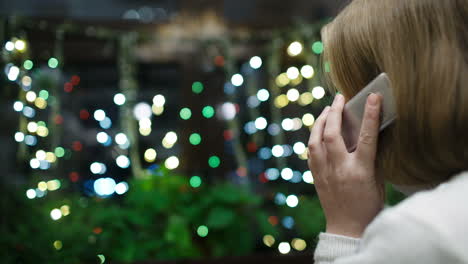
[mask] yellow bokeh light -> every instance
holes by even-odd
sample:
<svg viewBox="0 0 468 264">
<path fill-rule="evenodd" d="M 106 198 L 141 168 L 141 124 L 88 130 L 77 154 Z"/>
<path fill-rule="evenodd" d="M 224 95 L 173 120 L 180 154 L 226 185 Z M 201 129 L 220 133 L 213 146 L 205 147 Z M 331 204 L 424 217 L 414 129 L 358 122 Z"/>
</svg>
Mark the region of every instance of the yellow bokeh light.
<svg viewBox="0 0 468 264">
<path fill-rule="evenodd" d="M 173 147 L 174 145 L 175 144 L 171 144 L 166 137 L 162 140 L 162 144 L 164 148 L 169 149 Z"/>
<path fill-rule="evenodd" d="M 27 76 L 24 76 L 22 79 L 22 84 L 25 86 L 30 86 L 32 82 L 32 81 L 31 77 Z"/>
<path fill-rule="evenodd" d="M 57 160 L 56 155 L 52 152 L 47 152 L 46 154 L 46 158 L 45 158 L 48 162 L 53 163 Z"/>
<path fill-rule="evenodd" d="M 52 191 L 58 190 L 61 186 L 61 184 L 59 180 L 51 180 L 46 183 L 47 185 L 47 190 Z"/>
<path fill-rule="evenodd" d="M 312 103 L 314 99 L 312 93 L 308 92 L 306 92 L 302 94 L 301 95 L 298 102 L 300 106 L 305 106 Z"/>
<path fill-rule="evenodd" d="M 47 183 L 43 181 L 42 181 L 38 183 L 38 189 L 42 191 L 46 191 L 47 189 Z"/>
<path fill-rule="evenodd" d="M 286 95 L 282 94 L 275 98 L 275 99 L 274 103 L 276 107 L 281 108 L 282 108 L 288 105 L 289 103 L 289 101 Z"/>
<path fill-rule="evenodd" d="M 141 127 L 140 126 L 139 131 L 142 136 L 146 136 L 150 135 L 152 131 L 150 127 L 146 128 L 145 127 Z"/>
<path fill-rule="evenodd" d="M 298 238 L 296 238 L 292 240 L 291 244 L 293 248 L 299 251 L 303 251 L 306 247 L 307 246 L 305 240 Z"/>
<path fill-rule="evenodd" d="M 300 74 L 298 77 L 292 80 L 291 81 L 291 85 L 296 86 L 300 84 L 301 82 L 302 84 L 303 78 Z"/>
<path fill-rule="evenodd" d="M 288 46 L 287 51 L 288 55 L 292 56 L 293 57 L 298 55 L 302 53 L 303 49 L 303 47 L 302 43 L 298 42 L 299 41 L 294 41 Z"/>
<path fill-rule="evenodd" d="M 147 149 L 144 154 L 144 158 L 146 162 L 154 162 L 157 156 L 157 152 L 154 149 L 150 148 L 151 149 Z"/>
<path fill-rule="evenodd" d="M 271 235 L 266 235 L 264 236 L 263 237 L 263 241 L 266 246 L 271 247 L 273 246 L 275 242 L 275 238 Z"/>
<path fill-rule="evenodd" d="M 312 114 L 308 113 L 306 114 L 302 117 L 302 121 L 305 126 L 309 126 L 309 127 L 313 125 L 315 121 L 315 117 Z"/>
<path fill-rule="evenodd" d="M 16 49 L 21 52 L 25 51 L 26 47 L 26 42 L 23 40 L 19 39 L 17 40 L 16 40 L 14 44 Z"/>
<path fill-rule="evenodd" d="M 48 128 L 43 126 L 39 126 L 37 129 L 37 135 L 41 137 L 47 137 L 49 133 L 49 132 Z"/>
<path fill-rule="evenodd" d="M 152 111 L 155 115 L 159 116 L 160 115 L 164 112 L 164 106 L 158 106 L 154 104 L 152 106 Z"/>
<path fill-rule="evenodd" d="M 40 97 L 37 97 L 34 102 L 35 106 L 39 108 L 40 109 L 44 109 L 47 107 L 47 103 L 46 100 Z"/>
<path fill-rule="evenodd" d="M 286 73 L 280 73 L 282 74 L 278 75 L 275 81 L 277 86 L 279 87 L 283 87 L 289 84 L 290 81 L 289 78 L 288 78 Z"/>
<path fill-rule="evenodd" d="M 66 216 L 70 214 L 70 207 L 68 205 L 64 205 L 60 207 L 60 210 L 63 216 Z"/>
<path fill-rule="evenodd" d="M 63 245 L 61 241 L 59 240 L 55 240 L 57 241 L 54 241 L 53 245 L 56 250 L 58 250 L 62 249 Z"/>
<path fill-rule="evenodd" d="M 307 160 L 308 158 L 308 150 L 307 150 L 302 153 L 297 156 L 302 160 Z"/>
</svg>

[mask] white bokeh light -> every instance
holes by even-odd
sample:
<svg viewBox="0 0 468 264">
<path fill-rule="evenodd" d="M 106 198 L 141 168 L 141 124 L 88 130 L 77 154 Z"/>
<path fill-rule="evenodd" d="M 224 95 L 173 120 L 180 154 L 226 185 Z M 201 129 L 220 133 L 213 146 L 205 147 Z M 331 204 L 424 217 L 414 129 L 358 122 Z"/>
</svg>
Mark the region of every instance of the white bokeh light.
<svg viewBox="0 0 468 264">
<path fill-rule="evenodd" d="M 313 77 L 315 73 L 313 67 L 309 65 L 304 65 L 301 69 L 301 74 L 304 78 L 309 79 Z"/>
<path fill-rule="evenodd" d="M 16 142 L 20 142 L 24 141 L 25 137 L 24 133 L 20 132 L 16 132 L 14 137 Z"/>
<path fill-rule="evenodd" d="M 290 168 L 285 168 L 281 170 L 281 177 L 285 180 L 291 180 L 293 177 L 294 173 L 292 169 Z"/>
<path fill-rule="evenodd" d="M 115 187 L 115 193 L 118 193 L 116 194 L 121 195 L 127 192 L 129 188 L 128 184 L 125 182 L 122 182 L 118 183 Z"/>
<path fill-rule="evenodd" d="M 287 118 L 283 120 L 281 124 L 282 128 L 286 131 L 291 131 L 293 129 L 294 125 L 294 123 L 292 119 L 288 118 Z"/>
<path fill-rule="evenodd" d="M 134 108 L 133 113 L 136 119 L 139 121 L 143 119 L 148 118 L 149 119 L 152 115 L 152 109 L 150 105 L 144 102 L 139 102 L 141 103 L 136 104 Z"/>
<path fill-rule="evenodd" d="M 19 112 L 23 110 L 24 106 L 24 104 L 22 102 L 18 101 L 16 101 L 13 106 L 14 110 L 17 112 Z"/>
<path fill-rule="evenodd" d="M 225 102 L 227 103 L 222 104 L 221 108 L 221 112 L 223 119 L 228 120 L 233 120 L 236 115 L 236 108 L 234 104 L 229 102 Z"/>
<path fill-rule="evenodd" d="M 292 101 L 293 102 L 297 101 L 299 99 L 300 95 L 299 91 L 297 89 L 293 88 L 293 89 L 288 90 L 287 95 L 288 100 Z"/>
<path fill-rule="evenodd" d="M 127 137 L 124 133 L 118 133 L 115 137 L 115 142 L 120 145 L 126 144 L 128 142 L 128 138 Z"/>
<path fill-rule="evenodd" d="M 257 96 L 258 100 L 264 102 L 268 100 L 270 95 L 268 91 L 269 90 L 264 89 L 260 89 L 257 93 Z"/>
<path fill-rule="evenodd" d="M 268 124 L 267 120 L 263 117 L 260 117 L 255 120 L 255 126 L 258 130 L 262 130 L 266 128 Z"/>
<path fill-rule="evenodd" d="M 162 107 L 164 106 L 166 101 L 164 96 L 159 94 L 159 95 L 154 96 L 153 99 L 153 104 L 157 107 Z"/>
<path fill-rule="evenodd" d="M 284 153 L 284 150 L 282 146 L 280 145 L 275 145 L 274 147 L 273 145 L 272 152 L 273 156 L 277 157 L 281 157 Z"/>
<path fill-rule="evenodd" d="M 29 189 L 26 191 L 26 195 L 28 199 L 32 199 L 36 198 L 36 191 L 33 189 Z"/>
<path fill-rule="evenodd" d="M 121 155 L 116 158 L 116 162 L 117 166 L 119 166 L 121 168 L 128 168 L 130 165 L 130 160 L 127 156 L 123 155 Z"/>
<path fill-rule="evenodd" d="M 12 66 L 9 68 L 8 75 L 9 76 L 7 76 L 10 81 L 15 81 L 17 79 L 20 72 L 19 68 L 16 66 Z"/>
<path fill-rule="evenodd" d="M 95 181 L 93 186 L 94 188 L 95 193 L 100 196 L 107 196 L 112 195 L 115 191 L 116 183 L 114 179 L 110 178 L 100 178 Z"/>
<path fill-rule="evenodd" d="M 313 176 L 310 170 L 305 172 L 304 172 L 302 177 L 304 182 L 311 184 L 315 183 L 314 182 Z"/>
<path fill-rule="evenodd" d="M 293 149 L 295 153 L 299 155 L 303 154 L 306 150 L 306 147 L 304 143 L 300 142 L 296 142 L 293 146 Z"/>
<path fill-rule="evenodd" d="M 325 91 L 323 87 L 318 86 L 314 88 L 313 87 L 312 94 L 314 98 L 320 100 L 318 99 L 322 99 L 325 95 Z"/>
<path fill-rule="evenodd" d="M 296 41 L 294 42 L 292 42 L 288 47 L 287 51 L 290 56 L 295 56 L 299 55 L 302 51 L 303 50 L 303 46 L 300 42 Z"/>
<path fill-rule="evenodd" d="M 103 132 L 99 132 L 96 136 L 97 141 L 102 144 L 106 143 L 109 139 L 109 137 L 107 133 Z"/>
<path fill-rule="evenodd" d="M 288 254 L 290 252 L 291 248 L 290 244 L 287 242 L 282 242 L 278 245 L 278 249 L 281 254 Z"/>
<path fill-rule="evenodd" d="M 62 217 L 62 213 L 60 209 L 54 208 L 56 209 L 53 209 L 50 213 L 51 218 L 56 221 L 57 220 L 58 220 Z"/>
<path fill-rule="evenodd" d="M 179 159 L 177 158 L 178 157 L 172 156 L 167 159 L 166 158 L 165 164 L 166 168 L 167 168 L 171 170 L 177 168 L 179 165 Z"/>
<path fill-rule="evenodd" d="M 291 68 L 288 68 L 286 73 L 287 77 L 291 80 L 293 80 L 299 77 L 299 72 L 298 68 L 294 67 L 289 67 Z"/>
<path fill-rule="evenodd" d="M 115 104 L 120 106 L 121 105 L 125 104 L 126 100 L 126 98 L 124 94 L 120 93 L 119 93 L 114 96 L 113 100 Z"/>
<path fill-rule="evenodd" d="M 249 62 L 250 66 L 254 69 L 257 69 L 261 67 L 262 65 L 262 59 L 260 57 L 256 56 L 255 56 L 251 58 Z"/>
<path fill-rule="evenodd" d="M 243 84 L 244 80 L 243 76 L 240 74 L 234 74 L 231 79 L 231 83 L 235 86 L 241 86 Z"/>
<path fill-rule="evenodd" d="M 103 109 L 99 109 L 95 111 L 93 115 L 95 120 L 98 121 L 102 121 L 105 119 L 106 115 L 106 114 Z"/>
<path fill-rule="evenodd" d="M 298 205 L 299 201 L 297 196 L 295 195 L 289 195 L 288 197 L 287 195 L 286 202 L 287 206 L 291 207 L 292 208 L 296 207 Z"/>
</svg>

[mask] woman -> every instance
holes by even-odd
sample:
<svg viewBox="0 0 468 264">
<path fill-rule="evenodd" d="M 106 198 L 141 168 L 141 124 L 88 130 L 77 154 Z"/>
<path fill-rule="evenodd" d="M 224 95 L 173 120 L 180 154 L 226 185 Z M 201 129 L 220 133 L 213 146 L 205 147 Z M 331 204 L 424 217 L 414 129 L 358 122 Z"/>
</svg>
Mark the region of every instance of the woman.
<svg viewBox="0 0 468 264">
<path fill-rule="evenodd" d="M 330 78 L 335 87 L 340 91 L 331 107 L 326 108 L 314 125 L 309 141 L 309 166 L 314 175 L 316 189 L 326 216 L 326 233 L 321 233 L 315 255 L 316 263 L 350 264 L 355 263 L 468 263 L 468 171 L 468 125 L 468 0 L 354 0 L 328 25 L 322 31 L 325 48 L 325 60 L 330 63 Z M 380 108 L 383 98 L 375 94 L 369 95 L 357 149 L 352 153 L 347 153 L 341 134 L 341 119 L 344 104 L 382 72 L 386 72 L 391 80 L 398 116 L 393 125 L 378 133 Z M 416 192 L 398 205 L 384 210 L 384 179 L 407 193 Z"/>
</svg>

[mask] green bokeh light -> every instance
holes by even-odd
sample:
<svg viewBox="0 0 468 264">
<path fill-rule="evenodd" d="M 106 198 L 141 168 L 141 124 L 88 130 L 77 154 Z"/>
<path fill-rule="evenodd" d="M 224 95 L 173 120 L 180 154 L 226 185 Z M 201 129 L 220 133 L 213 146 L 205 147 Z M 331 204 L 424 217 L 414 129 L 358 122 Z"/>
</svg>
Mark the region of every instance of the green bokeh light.
<svg viewBox="0 0 468 264">
<path fill-rule="evenodd" d="M 313 43 L 312 48 L 313 52 L 317 54 L 319 54 L 323 53 L 324 49 L 323 44 L 321 41 L 316 41 L 318 42 Z"/>
<path fill-rule="evenodd" d="M 326 74 L 327 73 L 329 73 L 331 71 L 330 64 L 329 62 L 325 62 L 324 66 Z"/>
<path fill-rule="evenodd" d="M 30 60 L 25 60 L 23 64 L 23 66 L 26 70 L 30 70 L 32 69 L 34 65 L 32 61 Z"/>
<path fill-rule="evenodd" d="M 207 226 L 203 225 L 202 225 L 198 227 L 197 230 L 197 234 L 201 237 L 206 237 L 208 235 L 208 231 L 209 231 Z"/>
<path fill-rule="evenodd" d="M 219 157 L 215 156 L 211 156 L 208 161 L 209 166 L 213 168 L 215 168 L 219 167 L 221 161 L 220 161 Z"/>
<path fill-rule="evenodd" d="M 185 108 L 181 109 L 180 113 L 180 117 L 185 120 L 187 120 L 191 118 L 192 114 L 191 110 L 188 108 Z"/>
<path fill-rule="evenodd" d="M 192 145 L 198 145 L 200 144 L 202 139 L 201 138 L 200 134 L 196 133 L 194 133 L 190 135 L 189 140 Z"/>
<path fill-rule="evenodd" d="M 202 110 L 202 115 L 206 118 L 210 118 L 214 116 L 215 112 L 214 108 L 211 106 L 205 106 Z"/>
<path fill-rule="evenodd" d="M 41 90 L 39 93 L 39 97 L 44 98 L 42 99 L 47 100 L 49 97 L 49 92 L 45 90 Z"/>
<path fill-rule="evenodd" d="M 38 120 L 37 125 L 40 126 L 46 127 L 46 123 L 43 121 L 39 121 Z"/>
<path fill-rule="evenodd" d="M 65 154 L 65 150 L 61 147 L 57 147 L 55 150 L 55 155 L 60 158 L 64 156 Z"/>
<path fill-rule="evenodd" d="M 197 81 L 192 84 L 192 91 L 197 94 L 200 94 L 204 89 L 204 87 L 202 83 Z"/>
<path fill-rule="evenodd" d="M 193 176 L 191 177 L 189 182 L 190 182 L 191 187 L 196 188 L 200 187 L 202 183 L 202 181 L 200 177 L 198 176 Z"/>
<path fill-rule="evenodd" d="M 51 68 L 57 68 L 57 67 L 59 63 L 57 59 L 53 57 L 49 59 L 48 62 L 48 66 Z"/>
</svg>

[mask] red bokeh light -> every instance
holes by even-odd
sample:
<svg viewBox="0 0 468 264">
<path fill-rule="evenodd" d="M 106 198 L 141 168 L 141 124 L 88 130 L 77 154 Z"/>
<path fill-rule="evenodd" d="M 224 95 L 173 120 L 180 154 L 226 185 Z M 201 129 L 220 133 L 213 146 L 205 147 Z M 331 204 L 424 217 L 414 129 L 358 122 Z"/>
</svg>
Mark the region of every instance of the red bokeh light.
<svg viewBox="0 0 468 264">
<path fill-rule="evenodd" d="M 223 133 L 224 139 L 227 141 L 229 141 L 233 139 L 233 132 L 230 130 L 225 130 Z"/>
<path fill-rule="evenodd" d="M 83 109 L 81 110 L 80 111 L 80 119 L 85 120 L 89 119 L 90 115 L 90 114 L 87 110 Z"/>
<path fill-rule="evenodd" d="M 77 182 L 79 179 L 79 174 L 76 172 L 71 172 L 69 175 L 70 180 L 73 182 Z"/>
<path fill-rule="evenodd" d="M 68 93 L 69 93 L 73 91 L 73 85 L 69 82 L 68 82 L 64 84 L 64 91 Z"/>
<path fill-rule="evenodd" d="M 247 148 L 248 152 L 252 152 L 250 153 L 256 152 L 258 148 L 255 142 L 250 142 L 247 144 Z"/>
<path fill-rule="evenodd" d="M 273 226 L 277 225 L 278 223 L 278 217 L 276 216 L 271 216 L 268 218 L 268 222 Z"/>
<path fill-rule="evenodd" d="M 62 116 L 60 115 L 56 115 L 54 120 L 56 124 L 62 124 L 64 120 Z"/>
<path fill-rule="evenodd" d="M 74 143 L 73 141 L 72 148 L 73 150 L 79 152 L 77 151 L 81 151 L 83 148 L 83 144 L 81 142 L 77 141 L 75 141 Z"/>
<path fill-rule="evenodd" d="M 76 75 L 73 75 L 71 78 L 71 83 L 75 86 L 79 85 L 80 81 L 80 77 Z"/>
</svg>

